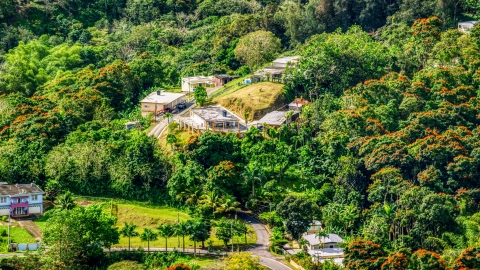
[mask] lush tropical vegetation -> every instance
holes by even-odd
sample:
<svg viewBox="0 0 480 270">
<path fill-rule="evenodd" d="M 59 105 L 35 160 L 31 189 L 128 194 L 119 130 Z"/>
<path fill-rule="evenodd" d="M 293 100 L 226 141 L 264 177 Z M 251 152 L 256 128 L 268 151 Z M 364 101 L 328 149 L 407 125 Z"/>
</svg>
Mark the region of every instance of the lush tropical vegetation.
<svg viewBox="0 0 480 270">
<path fill-rule="evenodd" d="M 345 269 L 477 269 L 480 264 L 480 132 L 479 128 L 480 60 L 480 28 L 479 24 L 468 34 L 456 30 L 458 21 L 480 19 L 480 6 L 476 0 L 390 0 L 227 1 L 99 0 L 26 1 L 6 0 L 0 3 L 0 181 L 11 183 L 37 183 L 58 206 L 49 212 L 44 228 L 44 256 L 10 260 L 4 265 L 15 269 L 34 265 L 60 269 L 106 268 L 105 262 L 133 266 L 136 261 L 147 267 L 170 267 L 184 262 L 157 253 L 138 255 L 122 255 L 106 261 L 103 249 L 117 244 L 121 236 L 141 239 L 149 246 L 152 241 L 166 242 L 172 234 L 193 240 L 195 249 L 206 241 L 213 226 L 217 237 L 227 246 L 234 235 L 246 236 L 245 224 L 233 221 L 237 211 L 252 210 L 272 227 L 272 252 L 280 249 L 287 241 L 299 239 L 313 219 L 321 220 L 324 232 L 336 232 L 346 239 Z M 283 94 L 286 101 L 300 96 L 311 100 L 296 120 L 279 128 L 251 129 L 243 135 L 206 133 L 193 136 L 182 145 L 172 132 L 167 139 L 173 153 L 162 151 L 156 138 L 146 135 L 153 119 L 142 116 L 137 102 L 155 89 L 179 87 L 181 77 L 224 73 L 246 76 L 281 55 L 302 55 L 297 65 L 286 67 Z M 118 231 L 115 218 L 96 206 L 76 207 L 67 191 L 81 195 L 123 198 L 185 209 L 194 219 L 176 224 L 159 223 L 139 228 L 128 222 Z M 209 101 L 204 88 L 194 94 L 200 105 Z M 140 129 L 126 130 L 125 123 L 134 120 L 140 121 Z M 326 264 L 308 266 L 313 269 L 337 267 Z M 253 118 L 245 106 L 242 117 Z M 65 251 L 66 238 L 74 248 Z M 249 261 L 255 270 L 258 262 Z"/>
</svg>

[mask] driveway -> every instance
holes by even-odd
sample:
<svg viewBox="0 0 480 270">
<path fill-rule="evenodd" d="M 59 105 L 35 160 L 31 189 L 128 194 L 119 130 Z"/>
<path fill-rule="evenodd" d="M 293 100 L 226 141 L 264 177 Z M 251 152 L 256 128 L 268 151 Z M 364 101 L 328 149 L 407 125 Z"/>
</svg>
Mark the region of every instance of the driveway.
<svg viewBox="0 0 480 270">
<path fill-rule="evenodd" d="M 159 138 L 163 131 L 168 125 L 168 119 L 163 118 L 163 115 L 157 115 L 157 123 L 155 127 L 148 133 L 149 136 L 153 136 L 152 135 L 158 138 Z M 194 101 L 191 101 L 186 104 L 187 105 L 186 108 L 180 111 L 176 110 L 172 113 L 174 116 L 176 115 L 184 112 L 190 108 L 195 104 Z"/>
<path fill-rule="evenodd" d="M 245 250 L 253 253 L 253 255 L 260 257 L 260 263 L 265 266 L 271 269 L 278 270 L 290 270 L 292 269 L 280 262 L 280 260 L 278 259 L 269 252 L 269 239 L 270 235 L 262 223 L 256 219 L 244 213 L 239 213 L 239 217 L 249 223 L 255 231 L 257 236 L 257 243 L 249 249 Z"/>
</svg>

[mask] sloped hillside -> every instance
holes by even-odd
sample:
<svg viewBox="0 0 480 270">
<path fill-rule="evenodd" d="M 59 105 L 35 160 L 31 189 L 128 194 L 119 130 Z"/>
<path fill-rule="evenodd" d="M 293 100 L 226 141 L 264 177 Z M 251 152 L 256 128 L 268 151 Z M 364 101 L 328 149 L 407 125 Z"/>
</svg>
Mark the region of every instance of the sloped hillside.
<svg viewBox="0 0 480 270">
<path fill-rule="evenodd" d="M 264 114 L 269 111 L 272 107 L 276 108 L 282 105 L 284 101 L 283 88 L 283 84 L 268 82 L 262 82 L 247 86 L 227 95 L 213 99 L 213 101 L 218 103 L 227 108 L 241 117 L 245 119 L 245 113 L 248 112 L 249 120 L 258 119 Z"/>
</svg>

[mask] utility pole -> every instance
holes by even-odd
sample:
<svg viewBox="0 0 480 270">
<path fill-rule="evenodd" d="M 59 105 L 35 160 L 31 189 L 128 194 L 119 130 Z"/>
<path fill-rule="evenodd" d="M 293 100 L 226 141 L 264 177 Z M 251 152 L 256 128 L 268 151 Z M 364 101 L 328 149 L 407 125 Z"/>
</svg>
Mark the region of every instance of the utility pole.
<svg viewBox="0 0 480 270">
<path fill-rule="evenodd" d="M 10 219 L 11 213 L 10 213 L 8 221 L 8 251 L 10 248 L 11 235 L 10 231 L 11 221 Z"/>
<path fill-rule="evenodd" d="M 179 212 L 177 209 L 177 223 L 180 224 L 179 216 Z M 180 240 L 179 235 L 177 235 L 178 245 L 179 249 L 180 247 Z"/>
<path fill-rule="evenodd" d="M 231 222 L 231 232 L 232 244 L 231 251 L 233 254 L 234 250 L 234 244 L 233 229 L 233 222 Z"/>
</svg>

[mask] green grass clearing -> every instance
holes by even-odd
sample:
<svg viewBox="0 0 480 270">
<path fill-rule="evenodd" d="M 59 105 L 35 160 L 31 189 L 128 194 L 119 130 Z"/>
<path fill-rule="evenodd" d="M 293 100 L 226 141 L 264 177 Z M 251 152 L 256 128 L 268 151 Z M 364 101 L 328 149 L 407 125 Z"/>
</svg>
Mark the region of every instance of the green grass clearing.
<svg viewBox="0 0 480 270">
<path fill-rule="evenodd" d="M 117 221 L 116 225 L 121 231 L 125 222 L 134 224 L 138 226 L 136 231 L 141 234 L 144 228 L 156 229 L 160 224 L 167 223 L 175 224 L 178 220 L 185 221 L 193 218 L 186 213 L 176 209 L 137 202 L 128 202 L 124 200 L 96 199 L 76 197 L 78 202 L 84 205 L 91 203 L 98 203 L 105 202 L 105 211 L 110 213 L 110 201 L 117 205 L 116 216 L 117 214 Z M 140 248 L 147 249 L 147 242 L 142 242 L 138 236 L 131 238 L 131 248 Z M 183 241 L 180 236 L 180 246 L 177 237 L 172 237 L 168 239 L 168 248 L 174 248 L 181 249 Z M 252 228 L 248 224 L 250 231 L 247 235 L 247 246 L 256 243 L 257 237 Z M 223 242 L 214 236 L 214 227 L 211 234 L 213 236 L 204 243 L 207 245 L 208 240 L 212 240 L 216 249 L 223 249 Z M 159 237 L 158 240 L 150 242 L 150 247 L 165 248 L 165 239 Z M 119 243 L 113 247 L 128 248 L 128 238 L 121 236 Z M 235 250 L 239 244 L 241 248 L 244 244 L 244 236 L 234 238 Z M 45 226 L 46 218 L 39 218 L 36 222 L 39 227 L 43 230 Z M 193 248 L 194 242 L 189 240 L 188 236 L 185 236 L 185 248 Z M 201 247 L 201 243 L 197 243 L 197 248 Z"/>
<path fill-rule="evenodd" d="M 46 222 L 49 219 L 44 216 L 41 216 L 41 217 L 35 220 L 34 221 L 34 222 L 40 229 L 42 231 L 44 230 Z"/>
<path fill-rule="evenodd" d="M 16 223 L 12 223 L 10 227 L 11 238 L 10 239 L 12 243 L 26 244 L 29 243 L 35 243 L 38 241 L 30 235 L 26 230 L 20 227 L 17 227 Z M 2 252 L 6 253 L 8 249 L 7 247 L 8 243 L 8 235 L 7 237 L 8 230 L 8 226 L 4 225 L 0 225 L 0 231 L 4 236 L 0 236 L 0 252 Z M 5 231 L 5 233 L 2 232 Z"/>
<path fill-rule="evenodd" d="M 144 228 L 156 229 L 160 224 L 167 223 L 173 224 L 177 222 L 178 215 L 181 222 L 192 218 L 189 215 L 183 212 L 179 212 L 175 209 L 162 207 L 143 207 L 138 205 L 124 204 L 118 204 L 118 218 L 117 225 L 120 229 L 124 226 L 124 222 L 132 223 L 138 226 L 136 231 L 140 234 L 142 233 Z M 175 248 L 180 249 L 184 247 L 182 245 L 183 241 L 181 236 L 179 245 L 178 237 L 170 237 L 167 242 L 168 248 Z M 131 248 L 147 248 L 147 242 L 142 242 L 139 237 L 131 237 Z M 223 247 L 223 242 L 214 236 L 213 237 L 215 228 L 212 228 L 212 236 L 209 240 L 213 240 L 215 248 L 219 249 Z M 165 247 L 165 239 L 159 237 L 158 240 L 150 242 L 150 247 Z M 252 228 L 251 231 L 247 236 L 247 243 L 252 244 L 256 243 L 257 238 Z M 121 236 L 119 243 L 114 247 L 119 247 L 128 248 L 128 238 Z M 189 240 L 188 236 L 185 236 L 185 248 L 193 248 L 194 242 Z M 241 245 L 244 244 L 244 236 L 235 238 L 234 242 L 237 249 L 237 242 Z M 197 243 L 197 248 L 201 246 L 201 243 Z"/>
<path fill-rule="evenodd" d="M 225 96 L 226 95 L 230 94 L 237 91 L 242 88 L 248 86 L 242 83 L 246 80 L 245 79 L 252 77 L 249 75 L 247 76 L 235 79 L 226 84 L 210 95 L 210 98 L 214 98 L 213 99 Z"/>
</svg>

